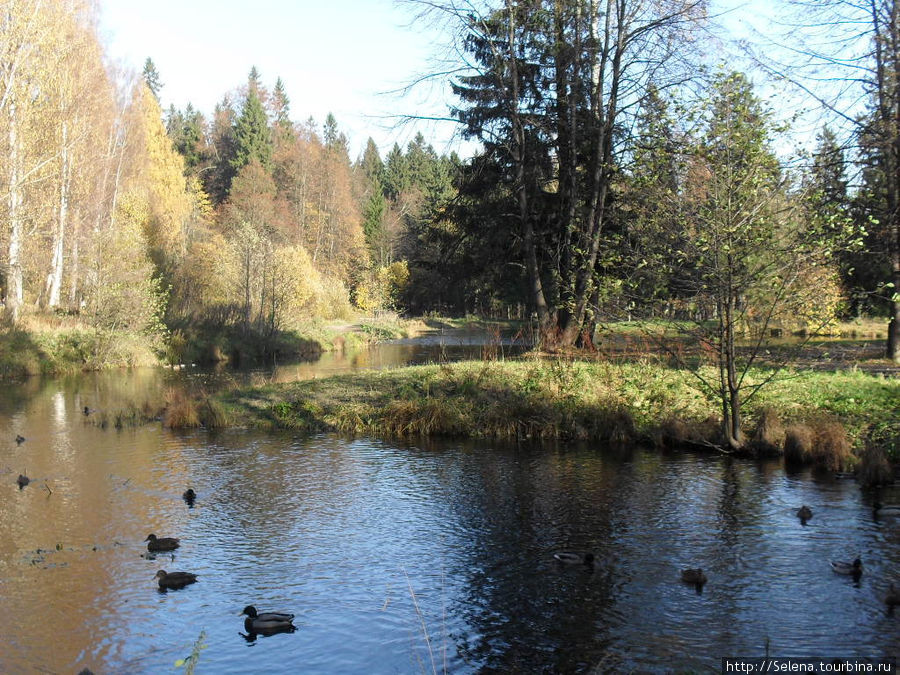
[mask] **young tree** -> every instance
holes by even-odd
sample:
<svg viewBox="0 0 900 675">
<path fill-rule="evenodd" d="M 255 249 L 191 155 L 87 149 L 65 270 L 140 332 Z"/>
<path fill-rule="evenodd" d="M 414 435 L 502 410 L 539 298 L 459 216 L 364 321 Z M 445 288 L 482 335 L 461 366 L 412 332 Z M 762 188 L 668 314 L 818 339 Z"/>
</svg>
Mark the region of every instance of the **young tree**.
<svg viewBox="0 0 900 675">
<path fill-rule="evenodd" d="M 273 127 L 273 141 L 276 148 L 280 145 L 292 142 L 296 137 L 293 125 L 290 119 L 290 101 L 286 93 L 283 82 L 279 76 L 276 81 L 276 84 L 271 99 L 271 116 Z"/>
<path fill-rule="evenodd" d="M 742 407 L 778 370 L 762 381 L 750 381 L 749 370 L 765 350 L 771 327 L 787 316 L 821 325 L 835 307 L 822 305 L 833 279 L 832 253 L 851 233 L 836 224 L 805 218 L 801 200 L 787 192 L 788 183 L 770 146 L 772 129 L 769 114 L 753 93 L 748 79 L 739 72 L 717 76 L 711 88 L 705 133 L 694 151 L 684 189 L 685 231 L 677 247 L 651 264 L 672 260 L 671 272 L 694 305 L 707 308 L 709 316 L 681 326 L 712 359 L 716 372 L 711 377 L 701 366 L 693 370 L 706 390 L 720 401 L 723 439 L 728 448 L 739 449 L 746 443 L 741 430 Z M 737 344 L 743 334 L 751 335 L 751 344 L 742 350 Z"/>
</svg>

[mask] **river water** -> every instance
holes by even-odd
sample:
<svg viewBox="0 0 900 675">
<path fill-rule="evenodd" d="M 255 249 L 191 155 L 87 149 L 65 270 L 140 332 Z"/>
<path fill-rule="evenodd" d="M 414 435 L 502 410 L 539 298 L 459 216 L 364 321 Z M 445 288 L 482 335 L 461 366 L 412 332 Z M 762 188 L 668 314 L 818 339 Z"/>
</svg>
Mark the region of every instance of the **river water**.
<svg viewBox="0 0 900 675">
<path fill-rule="evenodd" d="M 195 375 L 148 370 L 6 384 L 0 394 L 0 634 L 0 673 L 75 673 L 86 666 L 96 673 L 179 673 L 176 663 L 201 642 L 197 673 L 659 672 L 685 670 L 717 672 L 724 656 L 897 656 L 900 652 L 900 613 L 887 614 L 882 597 L 900 569 L 900 518 L 873 515 L 871 500 L 853 481 L 785 471 L 778 462 L 735 461 L 720 457 L 584 446 L 540 447 L 451 442 L 403 443 L 328 435 L 273 434 L 242 430 L 177 433 L 153 424 L 134 429 L 98 428 L 82 412 L 85 405 L 100 410 L 154 395 Z M 319 366 L 280 368 L 272 380 L 418 360 L 423 352 L 415 345 L 386 345 L 362 356 L 334 357 Z M 247 637 L 240 612 L 247 605 L 296 613 L 296 633 Z M 195 572 L 199 582 L 178 591 L 159 592 L 153 577 L 158 569 Z M 152 559 L 142 541 L 151 533 L 182 538 L 181 549 Z M 594 567 L 559 565 L 551 555 L 562 549 L 591 550 L 597 555 Z M 832 573 L 828 561 L 861 556 L 865 570 L 860 582 Z M 710 579 L 701 593 L 679 581 L 680 568 L 702 566 Z M 794 515 L 800 504 L 809 504 L 815 515 L 804 527 Z M 180 497 L 189 485 L 199 494 L 192 509 Z M 20 491 L 15 480 L 21 472 L 33 480 Z M 884 492 L 881 500 L 900 502 L 900 492 Z"/>
</svg>

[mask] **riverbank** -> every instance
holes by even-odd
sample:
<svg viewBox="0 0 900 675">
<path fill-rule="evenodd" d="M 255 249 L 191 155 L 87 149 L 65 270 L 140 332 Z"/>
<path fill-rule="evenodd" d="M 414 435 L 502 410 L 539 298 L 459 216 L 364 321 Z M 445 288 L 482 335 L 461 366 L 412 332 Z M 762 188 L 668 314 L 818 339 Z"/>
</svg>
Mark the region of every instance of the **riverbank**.
<svg viewBox="0 0 900 675">
<path fill-rule="evenodd" d="M 201 364 L 222 363 L 243 367 L 296 360 L 314 360 L 327 352 L 360 349 L 375 342 L 412 337 L 428 327 L 419 320 L 400 318 L 394 313 L 376 317 L 364 315 L 338 320 L 313 319 L 272 333 L 262 333 L 254 328 L 247 329 L 238 324 L 221 325 L 201 322 L 172 326 L 167 344 L 167 360 L 173 364 L 197 363 Z"/>
<path fill-rule="evenodd" d="M 60 375 L 109 369 L 226 362 L 235 366 L 249 366 L 289 360 L 314 360 L 326 352 L 352 351 L 380 341 L 413 337 L 430 328 L 424 321 L 400 318 L 394 314 L 375 317 L 363 316 L 341 321 L 312 321 L 268 335 L 234 326 L 225 326 L 200 323 L 172 327 L 154 334 L 94 328 L 81 321 L 76 315 L 29 314 L 16 325 L 0 328 L 0 379 L 19 379 L 39 375 Z"/>
<path fill-rule="evenodd" d="M 160 365 L 160 340 L 149 336 L 125 331 L 95 329 L 67 318 L 50 317 L 40 320 L 28 320 L 15 327 L 7 327 L 0 332 L 0 379 L 18 379 L 38 375 L 61 375 L 79 372 L 118 368 L 149 367 Z"/>
<path fill-rule="evenodd" d="M 466 362 L 401 368 L 387 371 L 367 372 L 227 392 L 215 397 L 232 424 L 251 426 L 405 437 L 436 436 L 514 440 L 546 438 L 620 443 L 641 442 L 667 447 L 687 445 L 711 447 L 717 440 L 717 402 L 704 395 L 691 373 L 651 362 L 623 363 L 533 359 L 520 361 Z M 819 461 L 838 471 L 852 468 L 868 447 L 876 446 L 895 464 L 900 458 L 900 425 L 896 419 L 900 401 L 900 379 L 849 371 L 831 373 L 786 371 L 745 406 L 746 434 L 757 441 L 749 451 L 764 454 L 792 453 L 800 460 Z M 815 448 L 830 443 L 834 457 L 819 457 Z M 748 377 L 761 381 L 770 374 L 760 369 Z"/>
</svg>

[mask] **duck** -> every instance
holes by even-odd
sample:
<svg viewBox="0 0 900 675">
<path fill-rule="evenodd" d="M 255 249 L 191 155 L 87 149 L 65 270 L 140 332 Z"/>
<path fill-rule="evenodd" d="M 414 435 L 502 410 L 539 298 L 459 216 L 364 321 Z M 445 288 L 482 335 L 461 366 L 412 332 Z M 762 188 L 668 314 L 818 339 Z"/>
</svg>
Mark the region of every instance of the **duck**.
<svg viewBox="0 0 900 675">
<path fill-rule="evenodd" d="M 884 504 L 879 501 L 875 501 L 873 505 L 873 512 L 876 516 L 880 514 L 885 515 L 900 515 L 900 504 Z"/>
<path fill-rule="evenodd" d="M 858 556 L 850 563 L 842 561 L 833 561 L 830 563 L 834 572 L 843 575 L 852 576 L 856 581 L 860 578 L 863 570 L 861 560 Z"/>
<path fill-rule="evenodd" d="M 19 474 L 17 480 L 18 485 L 20 490 L 25 486 L 30 483 L 30 478 L 23 474 Z"/>
<path fill-rule="evenodd" d="M 158 580 L 159 589 L 179 589 L 185 586 L 196 582 L 197 578 L 196 574 L 185 572 L 167 572 L 164 570 L 159 570 L 153 578 Z"/>
<path fill-rule="evenodd" d="M 87 406 L 84 406 L 83 411 L 84 416 L 88 416 L 96 412 L 96 410 Z"/>
<path fill-rule="evenodd" d="M 681 571 L 681 579 L 683 582 L 693 584 L 698 587 L 702 586 L 708 581 L 707 577 L 701 568 L 690 568 Z"/>
<path fill-rule="evenodd" d="M 895 587 L 893 583 L 891 583 L 887 594 L 885 597 L 885 602 L 889 609 L 892 609 L 896 606 L 900 606 L 900 592 Z"/>
<path fill-rule="evenodd" d="M 798 509 L 796 516 L 801 520 L 802 524 L 803 523 L 812 518 L 813 514 L 812 510 L 808 506 L 804 505 Z"/>
<path fill-rule="evenodd" d="M 15 439 L 17 444 L 20 445 L 26 441 L 26 438 L 22 436 L 17 434 Z"/>
<path fill-rule="evenodd" d="M 257 609 L 252 605 L 247 605 L 239 615 L 246 615 L 245 624 L 245 630 L 249 633 L 282 632 L 294 631 L 295 627 L 292 623 L 295 614 L 275 612 L 268 612 L 258 613 Z"/>
<path fill-rule="evenodd" d="M 196 499 L 196 494 L 194 490 L 189 487 L 182 495 L 183 500 L 187 503 L 189 507 L 193 507 L 194 503 Z"/>
<path fill-rule="evenodd" d="M 595 560 L 595 555 L 591 552 L 561 551 L 553 554 L 554 559 L 563 564 L 592 566 Z"/>
<path fill-rule="evenodd" d="M 180 539 L 176 538 L 158 537 L 154 534 L 150 533 L 144 541 L 149 542 L 147 546 L 148 551 L 155 552 L 168 551 L 172 551 L 176 549 L 180 546 Z"/>
</svg>

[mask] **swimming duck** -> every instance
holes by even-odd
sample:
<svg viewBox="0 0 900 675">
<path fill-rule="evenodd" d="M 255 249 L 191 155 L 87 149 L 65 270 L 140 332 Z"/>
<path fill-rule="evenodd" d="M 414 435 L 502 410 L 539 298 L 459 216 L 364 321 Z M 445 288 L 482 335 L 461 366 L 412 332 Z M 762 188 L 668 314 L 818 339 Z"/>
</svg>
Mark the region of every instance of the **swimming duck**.
<svg viewBox="0 0 900 675">
<path fill-rule="evenodd" d="M 876 515 L 882 514 L 883 515 L 900 515 L 900 504 L 883 504 L 876 500 L 873 505 L 873 513 Z"/>
<path fill-rule="evenodd" d="M 197 578 L 196 574 L 184 572 L 173 572 L 169 573 L 164 570 L 159 570 L 156 574 L 154 578 L 158 580 L 159 589 L 179 589 L 185 586 L 196 582 Z"/>
<path fill-rule="evenodd" d="M 900 591 L 896 590 L 896 589 L 893 583 L 891 583 L 887 594 L 885 597 L 885 602 L 887 606 L 891 609 L 896 606 L 900 606 Z"/>
<path fill-rule="evenodd" d="M 20 490 L 25 486 L 30 483 L 30 479 L 26 476 L 22 474 L 19 474 L 17 480 L 18 485 Z"/>
<path fill-rule="evenodd" d="M 681 579 L 683 582 L 693 584 L 699 587 L 704 585 L 707 581 L 707 577 L 701 568 L 690 568 L 681 571 Z"/>
<path fill-rule="evenodd" d="M 84 406 L 83 411 L 84 416 L 88 416 L 95 412 L 96 412 L 96 410 L 88 407 L 89 406 Z"/>
<path fill-rule="evenodd" d="M 176 538 L 159 538 L 154 534 L 149 534 L 147 538 L 143 541 L 149 542 L 147 546 L 148 551 L 154 552 L 169 551 L 177 549 L 180 545 L 180 539 Z"/>
<path fill-rule="evenodd" d="M 811 509 L 808 506 L 804 505 L 799 508 L 796 515 L 804 524 L 807 520 L 811 519 L 813 514 Z"/>
<path fill-rule="evenodd" d="M 258 613 L 254 606 L 250 605 L 244 608 L 240 615 L 246 615 L 245 624 L 245 630 L 249 633 L 284 632 L 292 631 L 296 627 L 291 623 L 295 615 L 287 613 L 270 612 Z"/>
<path fill-rule="evenodd" d="M 196 494 L 193 489 L 189 488 L 184 492 L 182 496 L 184 501 L 188 504 L 189 508 L 193 506 L 196 499 Z"/>
<path fill-rule="evenodd" d="M 15 439 L 17 444 L 20 445 L 26 441 L 26 438 L 22 436 L 17 434 Z"/>
<path fill-rule="evenodd" d="M 841 561 L 833 561 L 830 563 L 834 572 L 839 574 L 852 576 L 856 581 L 860 578 L 863 570 L 861 560 L 858 556 L 852 563 Z"/>
<path fill-rule="evenodd" d="M 579 565 L 592 566 L 595 559 L 593 552 L 586 552 L 562 551 L 553 554 L 554 559 L 564 564 Z"/>
</svg>

